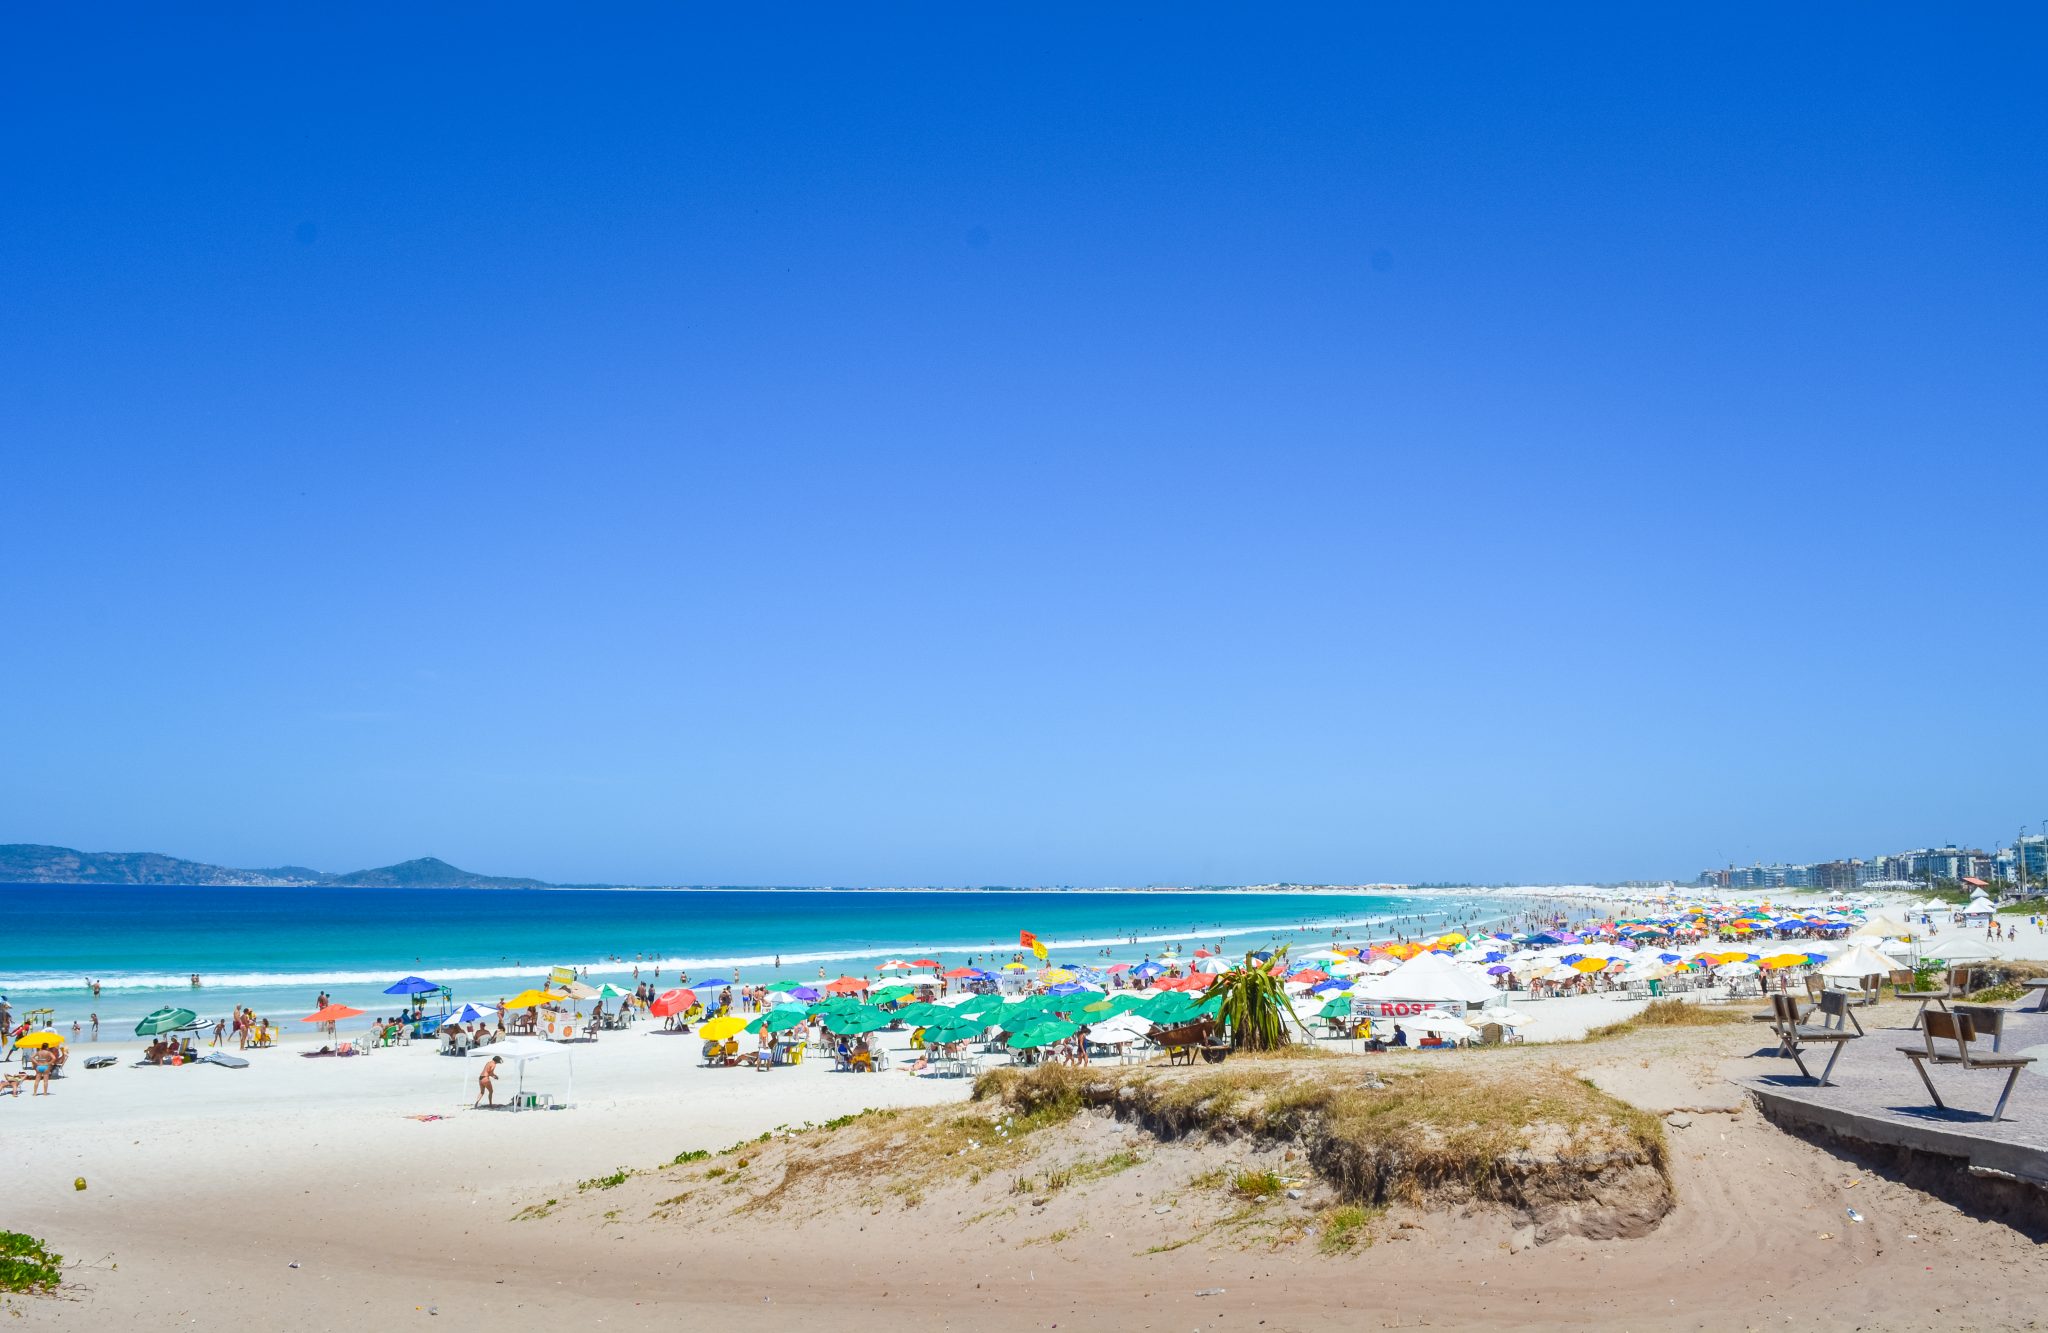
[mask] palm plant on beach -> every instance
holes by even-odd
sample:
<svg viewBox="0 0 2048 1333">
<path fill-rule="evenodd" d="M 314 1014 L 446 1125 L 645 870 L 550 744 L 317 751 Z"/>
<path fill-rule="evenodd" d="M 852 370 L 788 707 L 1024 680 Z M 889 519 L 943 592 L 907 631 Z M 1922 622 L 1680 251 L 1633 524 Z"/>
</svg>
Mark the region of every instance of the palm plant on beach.
<svg viewBox="0 0 2048 1333">
<path fill-rule="evenodd" d="M 1230 1028 L 1232 1047 L 1253 1050 L 1275 1050 L 1291 1043 L 1290 1023 L 1297 1028 L 1302 1024 L 1284 990 L 1284 965 L 1287 949 L 1283 947 L 1263 962 L 1248 951 L 1242 965 L 1217 975 L 1204 993 L 1204 1004 L 1213 999 L 1221 999 L 1215 1012 Z"/>
</svg>

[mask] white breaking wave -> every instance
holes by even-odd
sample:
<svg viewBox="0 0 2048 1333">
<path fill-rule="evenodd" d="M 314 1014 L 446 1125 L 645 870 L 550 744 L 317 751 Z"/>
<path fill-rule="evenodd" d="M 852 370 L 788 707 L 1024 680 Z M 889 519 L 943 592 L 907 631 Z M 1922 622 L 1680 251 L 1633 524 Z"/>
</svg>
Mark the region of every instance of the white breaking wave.
<svg viewBox="0 0 2048 1333">
<path fill-rule="evenodd" d="M 446 968 L 426 963 L 371 968 L 201 974 L 205 989 L 329 988 L 386 984 L 415 970 L 439 983 L 528 978 L 553 966 L 571 966 L 594 977 L 630 976 L 634 967 L 692 971 L 732 968 L 773 968 L 779 959 L 784 971 L 796 965 L 901 957 L 909 953 L 985 954 L 1015 952 L 1015 942 L 986 941 L 937 945 L 929 942 L 801 952 L 710 955 L 633 960 L 596 959 L 569 965 L 549 958 L 509 959 L 496 964 Z M 1373 927 L 1401 917 L 1443 916 L 1449 913 L 1438 911 L 1396 914 L 1285 925 L 1234 926 L 1163 933 L 1043 941 L 1049 951 L 1127 947 L 1258 935 L 1272 936 Z M 95 977 L 105 991 L 192 991 L 189 973 L 113 973 Z M 83 976 L 42 972 L 0 977 L 0 994 L 85 990 Z"/>
</svg>

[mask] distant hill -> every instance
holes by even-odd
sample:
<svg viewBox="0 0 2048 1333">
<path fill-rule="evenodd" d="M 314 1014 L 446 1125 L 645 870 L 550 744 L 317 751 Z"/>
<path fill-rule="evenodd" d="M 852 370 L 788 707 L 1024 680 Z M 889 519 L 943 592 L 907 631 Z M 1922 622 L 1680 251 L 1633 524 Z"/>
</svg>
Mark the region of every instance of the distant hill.
<svg viewBox="0 0 2048 1333">
<path fill-rule="evenodd" d="M 289 887 L 506 888 L 546 888 L 555 886 L 533 879 L 484 876 L 465 871 L 435 857 L 421 858 L 383 867 L 336 875 L 297 866 L 262 869 L 238 869 L 150 853 L 85 852 L 70 848 L 33 844 L 0 844 L 0 882 L 70 884 L 162 885 Z"/>
<path fill-rule="evenodd" d="M 389 866 L 330 877 L 325 883 L 338 887 L 385 887 L 408 888 L 458 887 L 513 888 L 542 888 L 551 886 L 533 879 L 482 876 L 461 870 L 438 858 L 424 857 Z"/>
</svg>

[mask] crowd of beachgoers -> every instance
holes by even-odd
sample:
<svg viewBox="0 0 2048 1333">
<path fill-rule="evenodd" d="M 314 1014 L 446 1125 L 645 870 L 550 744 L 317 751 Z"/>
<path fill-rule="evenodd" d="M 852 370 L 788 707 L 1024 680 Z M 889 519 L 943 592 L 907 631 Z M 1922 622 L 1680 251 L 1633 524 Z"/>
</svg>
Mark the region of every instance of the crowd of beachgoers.
<svg viewBox="0 0 2048 1333">
<path fill-rule="evenodd" d="M 387 986 L 388 1011 L 375 1015 L 318 993 L 308 1013 L 284 1024 L 241 1006 L 209 1021 L 187 1006 L 165 1005 L 135 1025 L 144 1064 L 241 1063 L 249 1051 L 271 1048 L 289 1033 L 307 1058 L 340 1058 L 424 1040 L 448 1055 L 486 1054 L 492 1066 L 637 1027 L 696 1037 L 706 1066 L 767 1068 L 828 1059 L 834 1069 L 866 1072 L 899 1065 L 918 1075 L 964 1073 L 991 1059 L 1080 1062 L 1181 1055 L 1228 1041 L 1211 983 L 1235 967 L 1274 971 L 1301 1032 L 1383 1046 L 1430 1048 L 1573 1035 L 1584 1023 L 1547 1024 L 1518 1005 L 1596 996 L 1645 1000 L 1700 991 L 1726 997 L 1789 987 L 1810 973 L 1857 984 L 1922 965 L 1937 939 L 1947 957 L 1970 954 L 1974 929 L 1999 944 L 2048 925 L 2039 917 L 1999 919 L 1977 905 L 1856 898 L 1806 903 L 1741 902 L 1664 894 L 1619 903 L 1584 900 L 1526 904 L 1487 921 L 1479 908 L 1463 913 L 1470 925 L 1409 936 L 1405 920 L 1373 940 L 1227 952 L 1224 943 L 1120 960 L 1105 946 L 1079 957 L 1024 934 L 1008 956 L 976 954 L 949 966 L 937 956 L 892 957 L 860 975 L 745 980 L 739 971 L 695 977 L 673 966 L 663 987 L 664 959 L 648 954 L 629 985 L 592 981 L 587 970 L 560 966 L 522 993 L 466 1002 L 434 979 L 410 975 Z M 64 1028 L 50 1008 L 18 1014 L 0 997 L 8 1061 L 21 1060 L 25 1073 L 5 1075 L 0 1090 L 46 1094 L 78 1044 L 99 1041 L 97 1012 Z M 495 1067 L 479 1074 L 479 1101 L 495 1102 Z M 892 1049 L 878 1034 L 904 1034 Z"/>
</svg>

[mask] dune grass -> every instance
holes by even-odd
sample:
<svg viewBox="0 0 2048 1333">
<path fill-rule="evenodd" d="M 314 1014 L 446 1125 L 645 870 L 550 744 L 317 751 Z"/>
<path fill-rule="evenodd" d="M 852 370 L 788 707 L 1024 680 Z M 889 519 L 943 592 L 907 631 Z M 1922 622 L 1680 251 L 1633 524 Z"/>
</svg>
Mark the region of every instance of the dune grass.
<svg viewBox="0 0 2048 1333">
<path fill-rule="evenodd" d="M 1514 1200 L 1543 1178 L 1635 1163 L 1668 1172 L 1662 1122 L 1562 1070 L 1534 1064 L 1507 1074 L 1449 1067 L 1393 1074 L 1373 1085 L 1357 1083 L 1322 1062 L 1268 1061 L 1187 1071 L 1034 1069 L 995 1071 L 976 1092 L 1019 1109 L 1095 1105 L 1137 1120 L 1162 1138 L 1251 1136 L 1301 1145 L 1314 1169 L 1348 1201 L 1375 1205 L 1448 1191 L 1481 1198 Z M 1232 1179 L 1233 1192 L 1244 1194 L 1242 1174 Z"/>
<path fill-rule="evenodd" d="M 1652 1001 L 1640 1012 L 1628 1018 L 1588 1030 L 1583 1041 L 1600 1041 L 1626 1036 L 1643 1030 L 1678 1027 L 1710 1027 L 1749 1022 L 1748 1012 L 1740 1010 L 1709 1007 L 1676 999 L 1658 999 Z"/>
</svg>

